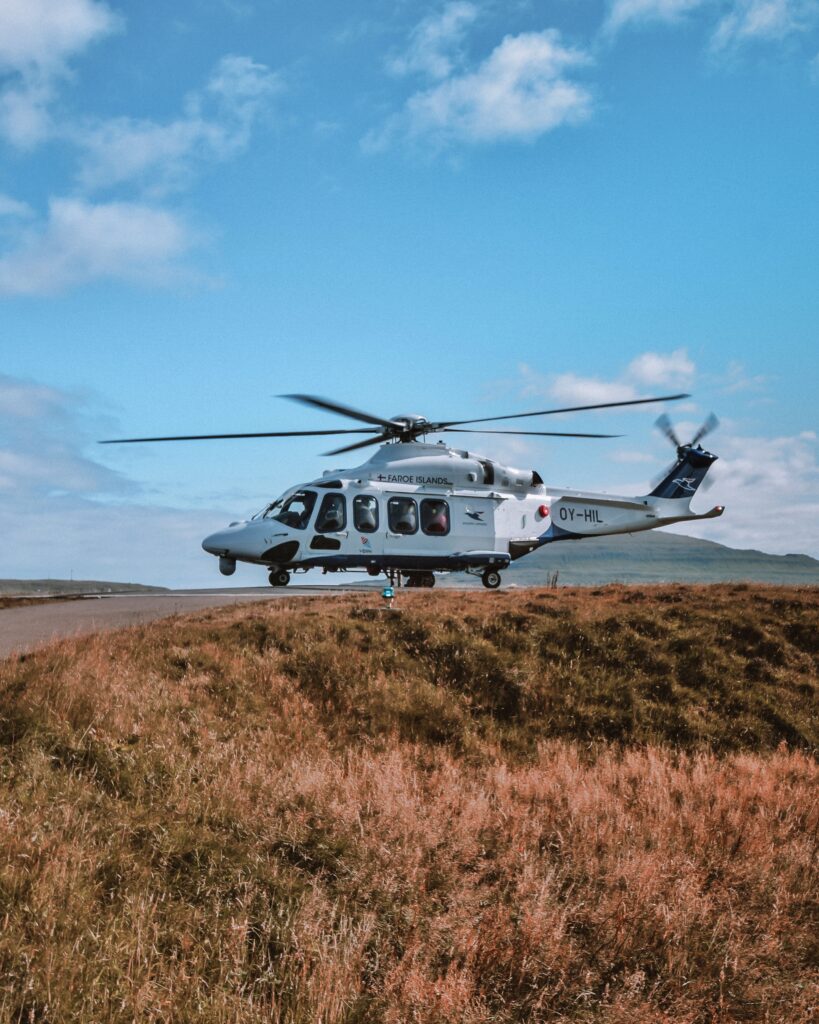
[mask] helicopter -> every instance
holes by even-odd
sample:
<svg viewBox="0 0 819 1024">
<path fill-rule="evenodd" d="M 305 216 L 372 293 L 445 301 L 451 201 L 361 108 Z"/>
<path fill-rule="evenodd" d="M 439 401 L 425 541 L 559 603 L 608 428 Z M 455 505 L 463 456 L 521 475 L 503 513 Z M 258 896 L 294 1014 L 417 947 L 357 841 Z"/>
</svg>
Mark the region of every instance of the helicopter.
<svg viewBox="0 0 819 1024">
<path fill-rule="evenodd" d="M 203 550 L 217 557 L 220 573 L 230 577 L 240 561 L 266 567 L 271 587 L 286 587 L 292 575 L 320 567 L 324 572 L 363 571 L 374 577 L 385 574 L 391 586 L 434 587 L 437 573 L 457 571 L 479 576 L 485 588 L 493 590 L 501 586 L 501 572 L 516 560 L 551 542 L 651 530 L 674 523 L 720 517 L 725 507 L 717 505 L 704 513 L 693 513 L 689 503 L 717 458 L 698 442 L 718 424 L 713 413 L 687 444 L 680 441 L 665 414 L 656 423 L 676 448 L 676 458 L 646 495 L 622 496 L 547 487 L 537 470 L 515 468 L 426 437 L 441 433 L 475 433 L 606 439 L 622 435 L 475 428 L 475 424 L 679 400 L 691 396 L 680 394 L 463 420 L 431 421 L 421 415 L 401 415 L 385 418 L 313 395 L 293 394 L 282 397 L 366 424 L 355 428 L 127 438 L 99 442 L 107 444 L 355 434 L 367 436 L 326 453 L 330 457 L 378 444 L 377 452 L 358 467 L 325 471 L 320 478 L 293 486 L 247 520 L 236 521 L 202 540 Z"/>
</svg>

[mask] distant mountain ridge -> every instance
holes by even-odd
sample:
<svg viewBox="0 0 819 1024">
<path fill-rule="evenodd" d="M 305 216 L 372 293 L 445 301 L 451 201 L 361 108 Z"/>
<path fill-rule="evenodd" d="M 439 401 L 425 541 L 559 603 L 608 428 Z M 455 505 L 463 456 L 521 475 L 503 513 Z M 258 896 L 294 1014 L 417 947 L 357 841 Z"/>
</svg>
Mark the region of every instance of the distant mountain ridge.
<svg viewBox="0 0 819 1024">
<path fill-rule="evenodd" d="M 83 580 L 40 579 L 36 580 L 0 579 L 0 595 L 33 597 L 78 594 L 144 593 L 165 591 L 167 588 L 139 584 L 107 581 Z"/>
<path fill-rule="evenodd" d="M 742 581 L 767 583 L 819 585 L 819 560 L 803 554 L 774 555 L 751 549 L 736 549 L 714 542 L 675 534 L 653 531 L 632 535 L 621 535 L 551 543 L 512 564 L 505 577 L 506 582 L 521 585 L 545 584 L 549 573 L 559 572 L 558 583 L 571 585 L 600 584 L 615 582 L 681 582 L 702 583 Z"/>
</svg>

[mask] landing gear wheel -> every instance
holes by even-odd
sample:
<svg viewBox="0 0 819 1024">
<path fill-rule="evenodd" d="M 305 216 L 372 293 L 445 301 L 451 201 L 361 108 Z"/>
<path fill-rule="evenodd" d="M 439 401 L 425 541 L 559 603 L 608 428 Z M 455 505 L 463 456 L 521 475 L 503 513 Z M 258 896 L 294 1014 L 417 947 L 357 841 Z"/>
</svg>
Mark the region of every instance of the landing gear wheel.
<svg viewBox="0 0 819 1024">
<path fill-rule="evenodd" d="M 269 577 L 269 582 L 272 587 L 282 587 L 287 586 L 290 581 L 290 574 L 284 569 L 271 570 Z"/>
<path fill-rule="evenodd" d="M 481 579 L 484 586 L 488 589 L 498 589 L 501 584 L 501 578 L 500 573 L 494 570 L 488 569 L 482 573 Z"/>
<path fill-rule="evenodd" d="M 406 581 L 405 587 L 410 588 L 432 588 L 435 584 L 435 578 L 432 572 L 414 572 L 404 573 Z"/>
</svg>

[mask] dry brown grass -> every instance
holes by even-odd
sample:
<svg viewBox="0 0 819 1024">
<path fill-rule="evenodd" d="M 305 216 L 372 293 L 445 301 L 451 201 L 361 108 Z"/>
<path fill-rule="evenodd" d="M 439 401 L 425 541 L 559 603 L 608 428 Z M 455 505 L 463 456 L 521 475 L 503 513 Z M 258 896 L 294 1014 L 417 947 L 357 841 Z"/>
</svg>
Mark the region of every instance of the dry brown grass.
<svg viewBox="0 0 819 1024">
<path fill-rule="evenodd" d="M 58 645 L 0 668 L 0 1021 L 331 1022 L 553 1021 L 656 1022 L 811 1021 L 817 1006 L 817 766 L 813 756 L 819 596 L 815 591 L 771 588 L 668 588 L 479 595 L 403 594 L 401 616 L 371 615 L 367 597 L 284 602 L 213 612 Z"/>
</svg>

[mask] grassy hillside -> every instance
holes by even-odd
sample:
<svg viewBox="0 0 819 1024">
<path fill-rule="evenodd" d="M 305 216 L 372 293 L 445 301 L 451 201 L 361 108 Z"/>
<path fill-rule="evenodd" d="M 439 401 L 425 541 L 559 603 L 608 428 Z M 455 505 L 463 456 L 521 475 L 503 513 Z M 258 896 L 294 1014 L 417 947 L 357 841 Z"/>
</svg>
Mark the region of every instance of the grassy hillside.
<svg viewBox="0 0 819 1024">
<path fill-rule="evenodd" d="M 817 718 L 819 592 L 811 588 L 673 587 L 496 593 L 402 593 L 400 614 L 379 613 L 375 594 L 321 597 L 230 608 L 61 644 L 0 666 L 0 1021 L 331 1022 L 555 1021 L 658 1022 L 810 1021 L 817 1005 Z"/>
<path fill-rule="evenodd" d="M 547 574 L 559 570 L 560 582 L 571 585 L 601 584 L 615 582 L 679 582 L 702 583 L 745 581 L 799 585 L 819 585 L 819 561 L 804 554 L 774 555 L 751 549 L 736 549 L 713 542 L 658 530 L 649 532 L 554 543 L 547 545 L 514 563 L 506 580 L 524 585 L 544 585 Z"/>
</svg>

